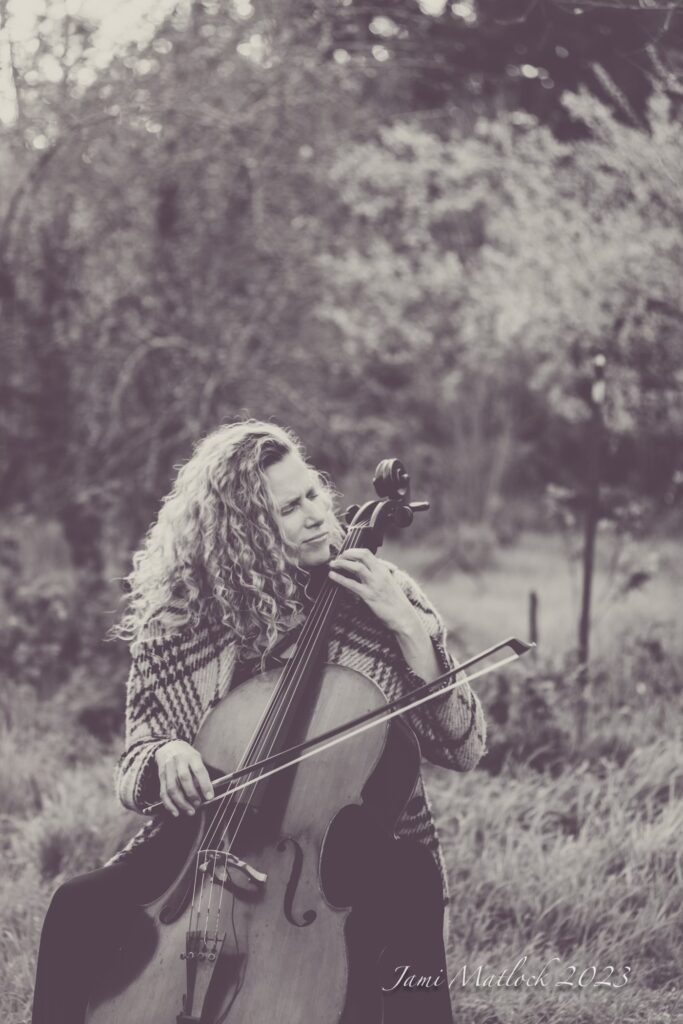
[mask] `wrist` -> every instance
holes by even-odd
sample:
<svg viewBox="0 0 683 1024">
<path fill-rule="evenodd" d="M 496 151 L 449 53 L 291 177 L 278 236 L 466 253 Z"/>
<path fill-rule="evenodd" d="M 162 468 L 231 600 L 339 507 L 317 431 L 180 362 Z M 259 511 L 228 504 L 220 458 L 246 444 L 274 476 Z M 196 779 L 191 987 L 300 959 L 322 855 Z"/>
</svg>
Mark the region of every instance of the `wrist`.
<svg viewBox="0 0 683 1024">
<path fill-rule="evenodd" d="M 425 628 L 415 608 L 407 601 L 407 607 L 394 626 L 393 631 L 399 641 L 415 642 L 421 640 L 426 634 Z"/>
<path fill-rule="evenodd" d="M 165 749 L 169 744 L 174 743 L 182 742 L 173 737 L 170 737 L 166 740 L 162 740 L 158 743 L 154 752 L 154 759 L 159 767 L 159 756 Z"/>
<path fill-rule="evenodd" d="M 411 620 L 407 620 L 402 631 L 395 634 L 404 659 L 411 672 L 421 680 L 427 681 L 435 678 L 439 675 L 440 667 L 435 651 L 432 639 L 426 626 L 415 609 L 410 606 L 413 613 Z"/>
</svg>

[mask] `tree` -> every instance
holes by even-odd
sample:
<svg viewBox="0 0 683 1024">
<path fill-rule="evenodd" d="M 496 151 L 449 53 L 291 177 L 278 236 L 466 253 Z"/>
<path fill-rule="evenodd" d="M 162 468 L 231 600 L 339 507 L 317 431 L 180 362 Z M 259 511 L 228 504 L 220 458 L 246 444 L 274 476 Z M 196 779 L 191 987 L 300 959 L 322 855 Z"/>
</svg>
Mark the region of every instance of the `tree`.
<svg viewBox="0 0 683 1024">
<path fill-rule="evenodd" d="M 497 109 L 527 109 L 557 133 L 572 137 L 578 131 L 561 104 L 562 92 L 585 86 L 626 120 L 642 119 L 653 76 L 661 75 L 669 82 L 665 65 L 679 61 L 683 46 L 683 15 L 677 2 L 651 3 L 645 0 L 593 0 L 583 5 L 560 0 L 468 0 L 452 3 L 400 1 L 388 5 L 382 2 L 326 0 L 319 5 L 330 59 L 355 60 L 367 69 L 369 90 L 396 111 L 422 110 L 432 118 L 438 110 L 449 120 L 463 118 L 463 110 L 491 117 Z"/>
<path fill-rule="evenodd" d="M 473 135 L 443 138 L 409 122 L 381 130 L 377 141 L 364 143 L 340 157 L 330 175 L 346 212 L 344 234 L 322 259 L 327 286 L 317 314 L 338 332 L 339 342 L 364 377 L 368 403 L 392 409 L 397 434 L 408 430 L 433 457 L 425 462 L 440 481 L 451 480 L 450 509 L 475 521 L 494 516 L 505 484 L 537 486 L 562 464 L 569 479 L 581 477 L 583 458 L 577 427 L 589 413 L 584 397 L 591 354 L 605 352 L 611 374 L 606 415 L 611 435 L 631 447 L 631 458 L 614 465 L 614 472 L 664 490 L 671 479 L 683 428 L 678 404 L 683 371 L 679 275 L 682 219 L 674 169 L 682 162 L 680 134 L 670 101 L 660 92 L 648 104 L 648 131 L 623 125 L 607 107 L 585 93 L 565 96 L 566 107 L 591 134 L 578 144 L 563 143 L 526 114 L 479 121 Z M 654 470 L 649 448 L 655 436 L 665 456 Z"/>
</svg>

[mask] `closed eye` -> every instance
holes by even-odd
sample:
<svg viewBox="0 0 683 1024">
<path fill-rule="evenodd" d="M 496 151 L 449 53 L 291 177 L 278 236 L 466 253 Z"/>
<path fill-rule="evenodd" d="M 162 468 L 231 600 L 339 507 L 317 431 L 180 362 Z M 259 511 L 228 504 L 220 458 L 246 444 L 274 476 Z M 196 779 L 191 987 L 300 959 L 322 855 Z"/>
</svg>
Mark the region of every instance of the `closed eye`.
<svg viewBox="0 0 683 1024">
<path fill-rule="evenodd" d="M 300 504 L 300 499 L 297 499 L 280 510 L 282 515 L 287 515 L 294 511 Z M 309 500 L 313 500 L 318 497 L 318 492 L 314 487 L 307 492 L 306 496 Z"/>
</svg>

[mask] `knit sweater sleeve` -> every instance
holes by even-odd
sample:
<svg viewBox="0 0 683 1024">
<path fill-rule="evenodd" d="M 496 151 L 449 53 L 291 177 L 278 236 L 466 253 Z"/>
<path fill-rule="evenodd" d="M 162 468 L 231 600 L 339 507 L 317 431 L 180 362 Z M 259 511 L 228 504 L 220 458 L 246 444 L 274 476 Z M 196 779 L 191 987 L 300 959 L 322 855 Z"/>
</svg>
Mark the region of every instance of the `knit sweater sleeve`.
<svg viewBox="0 0 683 1024">
<path fill-rule="evenodd" d="M 235 666 L 236 646 L 232 637 L 224 628 L 207 623 L 197 628 L 182 627 L 169 613 L 163 623 L 148 627 L 144 636 L 131 645 L 132 662 L 127 682 L 124 750 L 115 768 L 115 787 L 119 799 L 125 807 L 140 812 L 148 805 L 160 799 L 160 789 L 155 754 L 160 747 L 172 740 L 182 740 L 192 745 L 204 714 L 226 694 L 231 684 Z"/>
<path fill-rule="evenodd" d="M 465 680 L 461 685 L 443 697 L 423 704 L 413 711 L 405 713 L 407 720 L 418 737 L 424 758 L 435 764 L 458 771 L 469 771 L 475 767 L 485 752 L 486 744 L 486 724 L 479 699 Z M 447 643 L 447 632 L 442 618 L 421 589 L 410 576 L 390 563 L 386 563 L 423 622 L 431 638 L 440 672 L 445 672 L 458 664 L 449 650 Z M 406 690 L 417 689 L 427 681 L 420 678 L 401 656 L 401 666 Z"/>
<path fill-rule="evenodd" d="M 129 809 L 141 813 L 144 806 L 157 801 L 160 795 L 159 780 L 155 757 L 156 751 L 168 741 L 179 738 L 178 733 L 155 693 L 153 676 L 148 670 L 148 657 L 145 648 L 146 642 L 135 644 L 131 647 L 132 661 L 126 686 L 125 731 L 124 750 L 115 767 L 114 778 L 116 793 L 121 803 Z"/>
</svg>

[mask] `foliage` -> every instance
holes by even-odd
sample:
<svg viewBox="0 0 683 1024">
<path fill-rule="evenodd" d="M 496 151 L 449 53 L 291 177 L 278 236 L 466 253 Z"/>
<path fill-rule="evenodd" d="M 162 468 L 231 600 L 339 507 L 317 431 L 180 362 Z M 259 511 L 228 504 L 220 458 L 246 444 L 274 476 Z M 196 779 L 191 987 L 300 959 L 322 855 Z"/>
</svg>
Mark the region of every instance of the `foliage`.
<svg viewBox="0 0 683 1024">
<path fill-rule="evenodd" d="M 681 59 L 683 19 L 675 0 L 591 0 L 579 6 L 568 0 L 465 0 L 461 2 L 395 0 L 389 5 L 371 0 L 324 0 L 320 5 L 332 55 L 364 65 L 373 77 L 368 85 L 396 110 L 417 109 L 433 114 L 445 109 L 450 117 L 464 117 L 472 110 L 486 116 L 493 108 L 524 109 L 564 136 L 574 136 L 576 131 L 561 104 L 562 92 L 587 86 L 620 116 L 638 119 L 650 92 L 652 73 L 666 74 L 666 64 Z"/>
<path fill-rule="evenodd" d="M 51 692 L 66 678 L 71 665 L 75 639 L 69 604 L 70 595 L 58 584 L 50 587 L 41 584 L 35 587 L 24 587 L 17 590 L 14 596 L 14 608 L 0 628 L 0 670 L 15 681 L 32 685 L 44 692 Z"/>
<path fill-rule="evenodd" d="M 5 670 L 16 680 L 65 680 L 78 652 L 90 659 L 115 602 L 101 580 L 125 572 L 130 551 L 153 516 L 173 470 L 202 431 L 244 412 L 278 419 L 302 433 L 312 457 L 339 478 L 355 498 L 366 493 L 368 470 L 389 453 L 402 455 L 433 507 L 429 525 L 444 527 L 443 564 L 477 569 L 491 560 L 494 534 L 504 532 L 508 502 L 558 477 L 580 495 L 585 471 L 586 366 L 598 347 L 607 355 L 608 473 L 629 497 L 649 491 L 667 501 L 680 452 L 680 194 L 672 184 L 681 161 L 680 116 L 667 92 L 655 88 L 638 128 L 584 91 L 562 100 L 577 129 L 573 142 L 563 141 L 525 112 L 494 105 L 488 114 L 463 118 L 397 117 L 395 107 L 368 89 L 368 63 L 329 60 L 323 19 L 272 20 L 267 13 L 205 3 L 176 9 L 148 38 L 95 69 L 92 25 L 72 16 L 42 21 L 37 43 L 16 66 L 18 122 L 0 134 L 2 228 L 0 232 L 0 339 L 6 368 L 0 461 L 4 509 L 23 509 L 58 517 L 79 579 L 71 596 L 53 581 L 53 601 L 39 581 L 15 581 L 0 645 Z"/>
<path fill-rule="evenodd" d="M 113 619 L 113 588 L 103 585 L 99 575 L 59 561 L 69 554 L 65 543 L 55 545 L 54 539 L 60 537 L 59 524 L 53 521 L 17 520 L 3 524 L 0 530 L 0 605 L 3 613 L 0 619 L 0 678 L 13 684 L 31 686 L 39 695 L 48 696 L 67 683 L 72 687 L 79 670 L 85 673 L 92 710 L 89 714 L 94 730 L 98 728 L 98 719 L 107 719 L 106 707 L 116 706 L 109 692 L 92 681 L 124 671 L 126 652 L 116 645 L 103 643 L 104 636 Z M 82 710 L 87 715 L 88 696 Z"/>
<path fill-rule="evenodd" d="M 614 636 L 607 656 L 603 653 L 593 659 L 590 701 L 591 732 L 581 744 L 576 744 L 576 668 L 571 657 L 542 657 L 538 662 L 499 674 L 492 683 L 487 708 L 489 723 L 488 751 L 480 766 L 494 775 L 517 770 L 518 766 L 555 775 L 586 763 L 596 772 L 606 760 L 622 764 L 646 742 L 654 741 L 666 728 L 666 717 L 683 702 L 683 663 L 678 639 L 672 623 L 650 623 L 635 632 L 623 631 Z"/>
<path fill-rule="evenodd" d="M 443 503 L 468 518 L 493 517 L 505 478 L 539 479 L 562 454 L 569 479 L 580 478 L 584 463 L 580 429 L 588 414 L 589 358 L 598 350 L 607 356 L 608 425 L 614 450 L 631 446 L 630 470 L 662 489 L 674 468 L 682 424 L 678 399 L 683 378 L 679 268 L 681 260 L 680 192 L 672 186 L 683 155 L 672 106 L 661 93 L 650 100 L 648 132 L 622 125 L 594 97 L 567 95 L 566 107 L 590 129 L 591 137 L 573 144 L 558 142 L 543 125 L 520 115 L 479 120 L 472 136 L 453 132 L 440 136 L 408 121 L 380 129 L 378 137 L 345 152 L 329 174 L 342 203 L 344 229 L 333 250 L 320 256 L 327 283 L 317 316 L 334 327 L 343 350 L 362 370 L 367 390 L 366 412 L 378 405 L 396 410 L 397 435 L 408 421 L 421 444 L 422 464 L 435 471 L 434 448 L 449 452 L 458 477 Z M 653 479 L 649 447 L 655 440 L 664 445 L 659 480 Z"/>
<path fill-rule="evenodd" d="M 320 408 L 303 408 L 293 385 L 306 385 L 311 361 L 301 321 L 314 283 L 300 222 L 311 215 L 312 144 L 340 105 L 333 74 L 319 88 L 311 58 L 259 65 L 239 54 L 240 24 L 209 15 L 188 25 L 178 18 L 163 26 L 147 49 L 115 60 L 75 104 L 66 126 L 50 121 L 48 147 L 10 203 L 3 241 L 6 306 L 4 345 L 10 354 L 8 440 L 3 468 L 9 501 L 49 501 L 62 516 L 78 560 L 96 562 L 103 516 L 108 514 L 135 537 L 147 522 L 174 461 L 204 429 L 242 410 L 289 418 L 300 428 L 319 422 Z"/>
<path fill-rule="evenodd" d="M 677 467 L 680 312 L 676 270 L 680 257 L 680 198 L 673 184 L 680 159 L 679 113 L 661 89 L 652 94 L 644 123 L 632 128 L 586 92 L 564 96 L 580 139 L 563 143 L 533 117 L 503 105 L 471 118 L 397 118 L 394 106 L 367 86 L 375 71 L 365 62 L 329 60 L 323 19 L 272 20 L 266 12 L 205 4 L 176 10 L 145 42 L 131 46 L 102 68 L 94 65 L 92 25 L 71 17 L 44 22 L 37 47 L 16 68 L 20 119 L 0 134 L 0 161 L 12 169 L 0 188 L 0 291 L 5 313 L 0 331 L 6 374 L 0 473 L 6 505 L 51 510 L 60 517 L 76 565 L 102 576 L 108 544 L 124 555 L 147 526 L 176 463 L 205 429 L 244 412 L 281 419 L 303 434 L 313 457 L 352 486 L 391 447 L 420 467 L 421 486 L 436 490 L 435 518 L 497 521 L 505 494 L 542 485 L 561 456 L 571 478 L 582 471 L 581 394 L 584 358 L 599 346 L 608 354 L 608 387 L 620 479 L 661 490 Z M 645 453 L 656 439 L 664 455 L 655 467 Z"/>
</svg>

